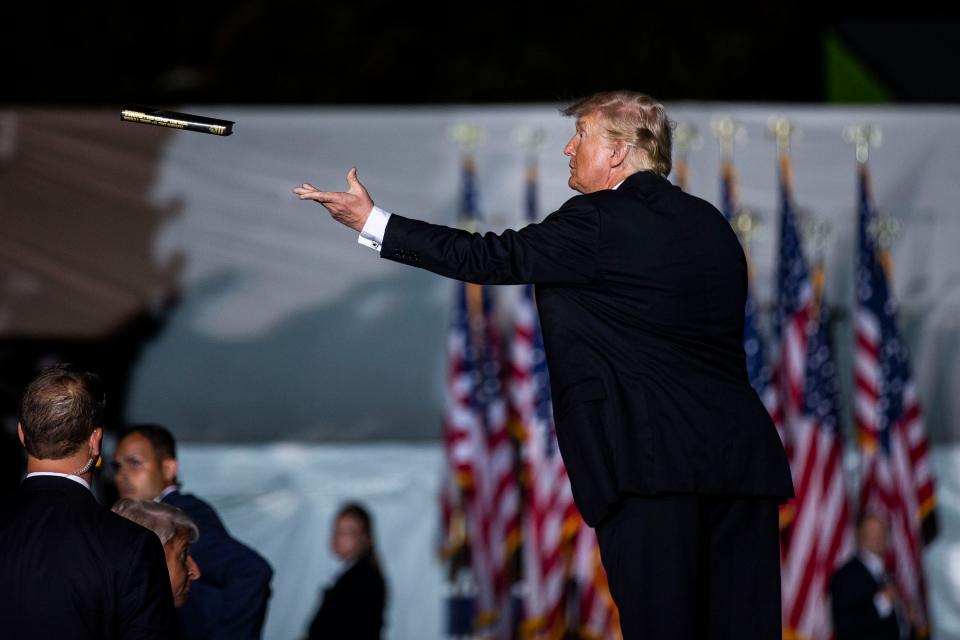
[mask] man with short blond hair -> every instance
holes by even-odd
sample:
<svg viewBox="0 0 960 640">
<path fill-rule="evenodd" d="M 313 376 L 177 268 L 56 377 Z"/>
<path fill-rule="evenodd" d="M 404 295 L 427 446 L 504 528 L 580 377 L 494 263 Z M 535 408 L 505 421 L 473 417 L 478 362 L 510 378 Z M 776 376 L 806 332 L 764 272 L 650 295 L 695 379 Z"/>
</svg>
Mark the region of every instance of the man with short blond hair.
<svg viewBox="0 0 960 640">
<path fill-rule="evenodd" d="M 595 529 L 625 638 L 779 640 L 781 634 L 778 504 L 794 494 L 789 467 L 777 431 L 748 380 L 742 340 L 747 282 L 747 264 L 737 237 L 716 207 L 677 188 L 666 179 L 671 169 L 671 130 L 664 106 L 643 93 L 619 91 L 592 95 L 562 111 L 576 117 L 575 133 L 564 148 L 570 167 L 569 186 L 580 193 L 537 224 L 497 234 L 472 233 L 391 214 L 375 206 L 353 167 L 347 175 L 349 192 L 325 192 L 305 183 L 293 190 L 300 198 L 318 201 L 339 221 L 360 233 L 359 242 L 377 250 L 382 257 L 464 281 L 485 284 L 534 284 L 550 375 L 557 436 L 577 507 L 587 523 Z"/>
</svg>

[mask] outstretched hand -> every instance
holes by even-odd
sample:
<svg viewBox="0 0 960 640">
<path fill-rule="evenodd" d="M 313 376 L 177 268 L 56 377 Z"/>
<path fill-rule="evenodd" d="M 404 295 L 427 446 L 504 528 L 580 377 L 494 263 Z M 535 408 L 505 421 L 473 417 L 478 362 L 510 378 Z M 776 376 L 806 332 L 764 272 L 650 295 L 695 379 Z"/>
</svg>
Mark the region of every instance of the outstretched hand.
<svg viewBox="0 0 960 640">
<path fill-rule="evenodd" d="M 374 205 L 373 201 L 366 189 L 358 180 L 356 167 L 352 167 L 347 175 L 348 192 L 329 192 L 321 191 L 309 184 L 305 183 L 293 189 L 294 193 L 298 195 L 301 200 L 314 200 L 325 207 L 334 219 L 356 231 L 361 231 Z"/>
</svg>

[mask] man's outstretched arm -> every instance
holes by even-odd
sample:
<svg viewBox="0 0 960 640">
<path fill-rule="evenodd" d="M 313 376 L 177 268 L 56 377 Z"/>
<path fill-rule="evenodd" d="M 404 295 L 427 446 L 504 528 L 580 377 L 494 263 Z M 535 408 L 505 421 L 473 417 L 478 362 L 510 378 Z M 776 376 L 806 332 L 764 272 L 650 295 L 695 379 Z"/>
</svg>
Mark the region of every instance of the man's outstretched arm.
<svg viewBox="0 0 960 640">
<path fill-rule="evenodd" d="M 347 177 L 349 192 L 323 192 L 308 184 L 293 189 L 301 199 L 312 199 L 326 207 L 333 218 L 360 233 L 360 242 L 380 251 L 382 257 L 423 268 L 451 278 L 483 284 L 552 283 L 586 283 L 598 276 L 598 258 L 600 239 L 600 216 L 593 204 L 582 196 L 575 197 L 539 224 L 532 224 L 518 231 L 508 230 L 501 233 L 473 233 L 390 214 L 376 207 L 352 168 Z"/>
</svg>

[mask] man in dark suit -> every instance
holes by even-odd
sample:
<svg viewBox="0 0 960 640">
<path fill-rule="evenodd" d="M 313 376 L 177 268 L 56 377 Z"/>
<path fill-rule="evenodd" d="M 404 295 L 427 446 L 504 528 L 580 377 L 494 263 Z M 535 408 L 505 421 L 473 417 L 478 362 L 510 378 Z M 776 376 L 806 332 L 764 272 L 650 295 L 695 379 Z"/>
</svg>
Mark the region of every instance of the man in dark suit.
<svg viewBox="0 0 960 640">
<path fill-rule="evenodd" d="M 91 476 L 101 450 L 104 396 L 98 376 L 63 364 L 44 371 L 27 386 L 20 403 L 18 434 L 28 453 L 28 473 L 17 494 L 0 508 L 0 635 L 11 638 L 108 640 L 126 638 L 166 640 L 177 635 L 173 602 L 164 553 L 156 534 L 115 514 L 96 502 L 90 491 Z"/>
<path fill-rule="evenodd" d="M 178 491 L 176 444 L 171 432 L 159 425 L 137 425 L 127 429 L 118 441 L 112 464 L 115 470 L 115 480 L 120 497 L 163 502 L 181 509 L 196 523 L 200 536 L 190 550 L 202 574 L 192 585 L 189 600 L 177 611 L 184 640 L 216 639 L 243 640 L 260 638 L 266 614 L 273 571 L 268 562 L 255 551 L 232 537 L 213 508 L 201 499 Z"/>
<path fill-rule="evenodd" d="M 569 186 L 581 193 L 539 223 L 500 234 L 474 234 L 390 214 L 376 207 L 352 168 L 348 175 L 349 192 L 324 192 L 304 183 L 294 193 L 323 204 L 336 220 L 360 232 L 360 241 L 390 259 L 461 280 L 484 284 L 534 283 L 550 373 L 558 441 L 577 505 L 586 522 L 596 528 L 602 557 L 626 638 L 779 638 L 781 621 L 777 506 L 794 493 L 789 468 L 776 430 L 748 380 L 742 343 L 747 276 L 746 259 L 734 233 L 715 207 L 678 189 L 666 180 L 671 168 L 671 126 L 662 105 L 642 94 L 622 91 L 598 94 L 574 104 L 563 112 L 576 117 L 576 131 L 563 151 L 570 159 Z"/>
<path fill-rule="evenodd" d="M 876 516 L 866 513 L 857 526 L 858 552 L 835 572 L 830 583 L 831 607 L 836 640 L 906 640 L 912 637 L 909 611 L 905 608 L 889 575 L 885 569 L 884 560 L 887 555 L 887 530 L 884 521 Z"/>
</svg>

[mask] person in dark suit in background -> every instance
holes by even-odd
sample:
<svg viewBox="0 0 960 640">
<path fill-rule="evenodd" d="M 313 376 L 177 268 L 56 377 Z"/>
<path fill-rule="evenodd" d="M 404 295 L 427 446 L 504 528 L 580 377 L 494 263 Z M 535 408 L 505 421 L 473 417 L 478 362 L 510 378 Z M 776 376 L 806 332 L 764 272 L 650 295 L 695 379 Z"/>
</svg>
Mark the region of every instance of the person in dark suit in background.
<svg viewBox="0 0 960 640">
<path fill-rule="evenodd" d="M 913 637 L 910 611 L 906 609 L 885 566 L 888 548 L 886 523 L 880 518 L 870 513 L 861 517 L 857 530 L 858 552 L 835 572 L 830 582 L 831 609 L 836 640 L 906 640 Z"/>
<path fill-rule="evenodd" d="M 27 387 L 20 402 L 18 434 L 28 454 L 27 475 L 15 497 L 0 508 L 0 633 L 5 638 L 75 640 L 164 639 L 176 637 L 176 618 L 164 555 L 159 539 L 152 532 L 109 511 L 95 500 L 90 491 L 91 477 L 100 457 L 105 399 L 98 376 L 65 364 L 42 371 Z"/>
<path fill-rule="evenodd" d="M 596 94 L 565 109 L 563 114 L 576 117 L 575 132 L 563 151 L 570 159 L 569 186 L 580 193 L 539 223 L 497 234 L 472 233 L 395 215 L 377 207 L 352 168 L 348 174 L 348 192 L 323 192 L 304 182 L 293 193 L 324 205 L 336 220 L 360 233 L 359 241 L 386 258 L 460 280 L 481 284 L 534 284 L 548 363 L 559 446 L 579 512 L 595 530 L 625 638 L 717 639 L 738 638 L 780 640 L 781 630 L 778 504 L 794 495 L 790 469 L 774 425 L 748 380 L 743 343 L 748 264 L 734 231 L 714 206 L 671 185 L 671 124 L 662 105 L 642 93 L 621 91 Z"/>
<path fill-rule="evenodd" d="M 368 511 L 359 504 L 352 503 L 343 506 L 339 511 L 335 520 L 331 540 L 331 550 L 345 564 L 333 585 L 325 590 L 321 604 L 309 628 L 308 640 L 379 640 L 383 626 L 386 597 L 386 586 L 375 551 L 372 522 Z"/>
<path fill-rule="evenodd" d="M 181 510 L 171 505 L 155 502 L 122 498 L 114 504 L 111 511 L 152 531 L 157 535 L 163 545 L 175 607 L 182 607 L 187 601 L 192 583 L 201 576 L 200 569 L 192 557 L 190 547 L 199 539 L 199 532 L 195 523 Z"/>
<path fill-rule="evenodd" d="M 250 640 L 260 638 L 266 615 L 273 569 L 263 557 L 231 536 L 212 507 L 201 499 L 179 491 L 177 477 L 178 469 L 175 440 L 168 430 L 158 425 L 138 425 L 127 428 L 118 440 L 112 463 L 119 497 L 162 502 L 183 510 L 196 524 L 199 530 L 199 537 L 191 552 L 203 574 L 192 586 L 190 598 L 177 612 L 184 640 Z"/>
</svg>

